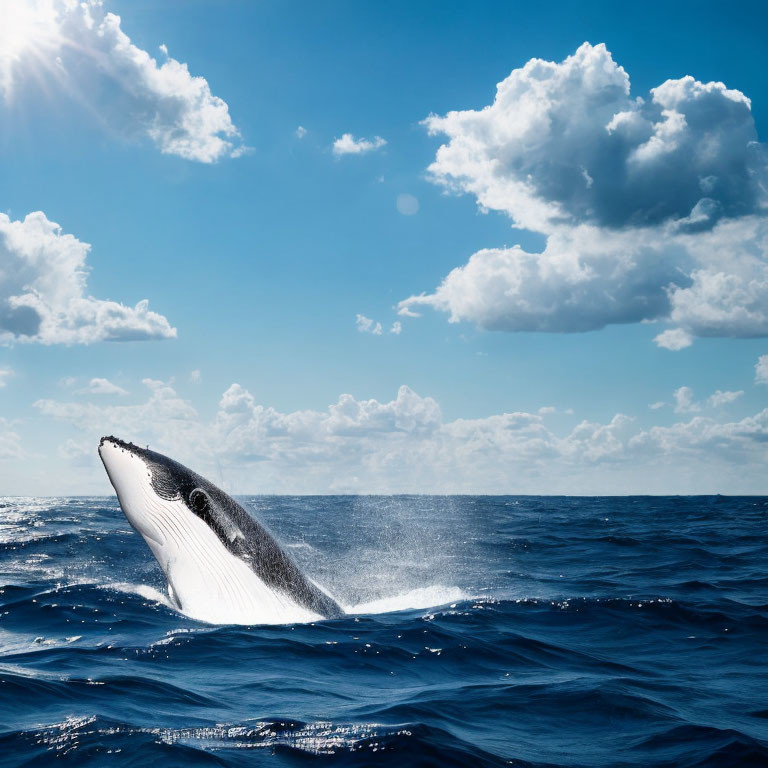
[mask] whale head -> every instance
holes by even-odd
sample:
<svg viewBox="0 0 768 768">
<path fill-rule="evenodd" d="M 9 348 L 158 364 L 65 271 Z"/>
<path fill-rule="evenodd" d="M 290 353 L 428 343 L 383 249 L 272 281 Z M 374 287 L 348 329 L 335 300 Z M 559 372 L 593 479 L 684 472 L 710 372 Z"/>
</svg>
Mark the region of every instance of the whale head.
<svg viewBox="0 0 768 768">
<path fill-rule="evenodd" d="M 168 527 L 168 514 L 181 512 L 181 517 L 194 516 L 204 521 L 220 538 L 222 534 L 230 539 L 239 533 L 233 516 L 242 509 L 231 497 L 201 476 L 168 457 L 110 436 L 100 439 L 99 454 L 128 521 L 139 532 L 156 555 L 167 547 L 169 534 L 173 538 L 173 529 Z"/>
<path fill-rule="evenodd" d="M 303 575 L 266 529 L 249 515 L 232 497 L 201 476 L 167 456 L 110 436 L 101 438 L 99 453 L 127 520 L 142 536 L 160 565 L 167 579 L 169 595 L 177 607 L 192 617 L 212 623 L 282 623 L 338 616 L 343 613 L 333 599 Z"/>
</svg>

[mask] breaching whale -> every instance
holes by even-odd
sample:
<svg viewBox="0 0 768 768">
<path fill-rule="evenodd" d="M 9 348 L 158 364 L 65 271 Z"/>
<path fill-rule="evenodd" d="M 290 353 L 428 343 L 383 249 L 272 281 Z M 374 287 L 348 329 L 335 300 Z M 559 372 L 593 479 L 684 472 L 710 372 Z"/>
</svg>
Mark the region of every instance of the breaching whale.
<svg viewBox="0 0 768 768">
<path fill-rule="evenodd" d="M 100 439 L 99 454 L 126 518 L 145 540 L 167 577 L 169 597 L 180 610 L 191 617 L 211 623 L 284 623 L 337 618 L 345 613 L 333 598 L 303 574 L 270 533 L 230 496 L 199 475 L 164 455 L 109 436 Z"/>
</svg>

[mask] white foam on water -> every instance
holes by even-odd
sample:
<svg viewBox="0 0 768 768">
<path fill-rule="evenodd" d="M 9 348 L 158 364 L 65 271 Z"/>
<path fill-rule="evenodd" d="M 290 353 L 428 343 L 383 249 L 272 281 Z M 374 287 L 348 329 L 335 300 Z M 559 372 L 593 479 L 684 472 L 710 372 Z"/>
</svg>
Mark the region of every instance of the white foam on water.
<svg viewBox="0 0 768 768">
<path fill-rule="evenodd" d="M 41 635 L 34 636 L 0 630 L 0 655 L 4 656 L 16 653 L 25 653 L 37 649 L 61 646 L 74 643 L 82 639 L 83 635 L 76 635 L 64 637 L 48 637 Z M 37 674 L 30 669 L 22 674 L 42 677 L 48 679 L 44 673 Z M 10 667 L 6 664 L 0 664 L 0 668 L 10 671 Z M 49 679 L 59 679 L 56 675 Z"/>
<path fill-rule="evenodd" d="M 428 587 L 416 588 L 401 594 L 377 599 L 352 606 L 346 606 L 345 610 L 351 614 L 377 614 L 407 610 L 432 608 L 470 599 L 470 597 L 459 588 L 454 586 L 433 585 Z"/>
<path fill-rule="evenodd" d="M 109 583 L 102 588 L 140 596 L 150 601 L 175 611 L 194 620 L 213 625 L 274 625 L 308 623 L 320 620 L 318 615 L 303 609 L 297 608 L 293 603 L 286 601 L 279 601 L 279 595 L 275 593 L 279 608 L 284 608 L 283 612 L 275 609 L 275 605 L 265 604 L 260 611 L 257 605 L 244 606 L 241 613 L 229 613 L 226 620 L 217 620 L 216 612 L 204 601 L 199 604 L 191 604 L 189 608 L 181 610 L 175 605 L 168 595 L 148 585 L 128 583 Z"/>
<path fill-rule="evenodd" d="M 393 595 L 353 605 L 342 605 L 348 615 L 380 614 L 408 610 L 434 608 L 472 599 L 472 597 L 456 586 L 433 585 L 428 587 L 416 588 L 397 595 Z M 218 622 L 206 622 L 194 614 L 178 610 L 172 603 L 167 595 L 148 585 L 127 583 L 105 584 L 103 588 L 136 595 L 176 611 L 191 618 L 213 624 Z M 306 620 L 268 621 L 254 621 L 254 616 L 244 615 L 241 620 L 227 623 L 246 625 L 263 624 L 289 624 L 306 623 L 319 620 L 315 617 Z"/>
<path fill-rule="evenodd" d="M 127 583 L 110 583 L 102 586 L 106 589 L 137 595 L 151 601 L 175 610 L 167 595 L 148 585 Z"/>
</svg>

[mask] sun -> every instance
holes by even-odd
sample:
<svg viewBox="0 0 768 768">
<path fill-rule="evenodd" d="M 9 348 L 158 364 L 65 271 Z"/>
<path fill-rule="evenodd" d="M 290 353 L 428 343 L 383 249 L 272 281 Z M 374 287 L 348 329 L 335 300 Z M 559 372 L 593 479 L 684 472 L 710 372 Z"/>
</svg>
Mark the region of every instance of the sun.
<svg viewBox="0 0 768 768">
<path fill-rule="evenodd" d="M 58 36 L 57 10 L 53 0 L 0 0 L 0 88 L 8 95 L 11 88 L 14 69 L 23 65 L 27 56 L 38 53 L 52 45 Z"/>
</svg>

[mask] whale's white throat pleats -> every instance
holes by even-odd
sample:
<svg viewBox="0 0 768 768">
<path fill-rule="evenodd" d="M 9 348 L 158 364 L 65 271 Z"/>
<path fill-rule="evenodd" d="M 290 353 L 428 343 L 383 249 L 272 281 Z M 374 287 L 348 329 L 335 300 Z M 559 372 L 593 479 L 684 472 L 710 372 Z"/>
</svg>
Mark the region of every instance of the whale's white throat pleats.
<svg viewBox="0 0 768 768">
<path fill-rule="evenodd" d="M 128 521 L 142 535 L 167 577 L 170 597 L 181 611 L 193 618 L 211 623 L 265 624 L 303 622 L 335 617 L 343 613 L 335 601 L 302 574 L 265 529 L 225 493 L 186 468 L 161 455 L 112 438 L 102 438 L 99 453 Z"/>
</svg>

